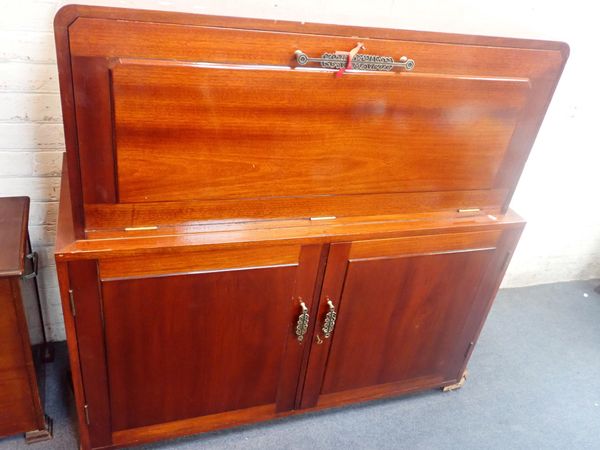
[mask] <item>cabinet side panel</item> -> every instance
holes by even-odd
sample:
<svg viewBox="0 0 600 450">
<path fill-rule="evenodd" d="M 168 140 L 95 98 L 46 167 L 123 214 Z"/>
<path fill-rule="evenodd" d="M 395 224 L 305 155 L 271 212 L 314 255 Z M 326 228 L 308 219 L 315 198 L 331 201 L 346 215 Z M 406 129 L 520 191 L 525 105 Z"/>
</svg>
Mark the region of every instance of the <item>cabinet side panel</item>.
<svg viewBox="0 0 600 450">
<path fill-rule="evenodd" d="M 68 164 L 68 172 L 63 170 L 63 176 L 67 177 L 69 181 L 63 183 L 69 190 L 69 203 L 66 207 L 70 209 L 74 233 L 79 238 L 84 237 L 84 220 L 82 186 L 79 163 L 79 156 L 78 139 L 76 127 L 75 102 L 73 88 L 73 82 L 71 61 L 70 40 L 69 26 L 75 18 L 69 14 L 56 15 L 54 26 L 55 40 L 60 88 L 61 107 L 65 138 L 66 151 L 66 157 L 63 163 L 63 168 Z"/>
<path fill-rule="evenodd" d="M 462 360 L 458 373 L 449 375 L 460 379 L 466 368 L 469 359 L 489 313 L 517 244 L 525 224 L 524 223 L 519 227 L 505 230 L 498 243 L 495 259 L 491 263 L 486 276 L 482 282 L 480 288 L 478 295 L 478 300 L 470 310 L 465 325 L 462 335 L 462 340 L 463 344 L 461 349 L 468 348 L 467 354 L 461 351 L 454 357 L 459 361 Z"/>
<path fill-rule="evenodd" d="M 33 394 L 27 372 L 27 365 L 31 363 L 31 356 L 27 357 L 25 351 L 30 352 L 29 348 L 25 348 L 21 338 L 22 324 L 19 324 L 20 316 L 18 309 L 15 304 L 16 300 L 13 288 L 13 284 L 9 278 L 0 278 L 0 285 L 0 418 L 0 436 L 16 433 L 22 431 L 30 431 L 36 427 L 35 412 L 32 398 Z"/>
<path fill-rule="evenodd" d="M 69 275 L 76 313 L 75 318 L 84 394 L 89 420 L 88 427 L 91 447 L 99 447 L 110 445 L 112 441 L 110 423 L 110 415 L 104 339 L 103 334 L 103 318 L 96 261 L 79 261 L 69 264 Z"/>
<path fill-rule="evenodd" d="M 57 261 L 56 265 L 65 327 L 66 332 L 72 382 L 75 399 L 75 405 L 78 421 L 80 445 L 82 449 L 86 449 L 90 447 L 89 440 L 89 432 L 83 412 L 84 410 L 85 399 L 79 354 L 79 350 L 74 316 L 71 307 L 69 293 L 70 286 L 69 282 L 68 263 Z"/>
<path fill-rule="evenodd" d="M 30 400 L 33 410 L 33 428 L 27 431 L 37 430 L 41 430 L 45 428 L 45 421 L 42 400 L 40 397 L 40 386 L 43 388 L 45 381 L 44 367 L 36 367 L 36 360 L 38 365 L 43 365 L 39 358 L 34 359 L 32 339 L 30 335 L 30 328 L 26 311 L 25 301 L 30 295 L 32 301 L 38 301 L 36 291 L 32 289 L 32 284 L 35 280 L 25 281 L 15 277 L 11 279 L 15 310 L 17 315 L 23 354 L 25 361 L 25 367 L 31 393 Z M 33 265 L 31 260 L 26 259 L 25 266 L 27 271 L 33 271 Z M 29 245 L 27 242 L 27 246 L 29 252 Z"/>
</svg>

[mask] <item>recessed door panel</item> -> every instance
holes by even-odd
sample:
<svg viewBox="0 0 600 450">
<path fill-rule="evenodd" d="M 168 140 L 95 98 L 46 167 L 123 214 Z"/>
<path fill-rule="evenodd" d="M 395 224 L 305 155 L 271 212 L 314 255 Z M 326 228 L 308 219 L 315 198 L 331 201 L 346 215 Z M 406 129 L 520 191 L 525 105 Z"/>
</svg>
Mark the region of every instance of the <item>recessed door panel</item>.
<svg viewBox="0 0 600 450">
<path fill-rule="evenodd" d="M 290 316 L 296 267 L 287 267 L 114 281 L 102 283 L 113 429 L 117 430 L 275 403 L 287 332 L 290 327 Z"/>
<path fill-rule="evenodd" d="M 489 267 L 496 259 L 500 230 L 355 242 L 332 245 L 322 291 L 315 340 L 312 346 L 302 406 L 335 404 L 346 399 L 366 399 L 451 382 L 459 377 L 490 299 L 489 292 L 483 295 L 481 287 L 489 273 Z M 328 311 L 336 311 L 335 326 L 328 338 L 324 331 Z M 473 317 L 474 310 L 479 317 Z"/>
<path fill-rule="evenodd" d="M 454 378 L 462 361 L 454 361 L 457 341 L 485 270 L 495 251 L 488 249 L 433 255 L 423 255 L 349 262 L 341 303 L 339 319 L 332 344 L 322 391 L 323 394 L 424 377 L 440 377 L 440 381 Z"/>
<path fill-rule="evenodd" d="M 491 189 L 529 91 L 527 79 L 465 77 L 415 73 L 350 73 L 338 80 L 331 71 L 273 67 L 170 63 L 155 62 L 123 62 L 112 69 L 112 90 L 114 102 L 118 196 L 121 202 L 140 202 L 350 194 L 474 190 Z"/>
<path fill-rule="evenodd" d="M 144 427 L 190 419 L 199 427 L 207 428 L 243 421 L 255 415 L 265 418 L 274 417 L 278 412 L 293 409 L 296 401 L 298 379 L 306 342 L 298 340 L 295 331 L 300 312 L 311 307 L 321 246 L 269 247 L 272 256 L 270 262 L 264 250 L 258 260 L 239 250 L 227 268 L 209 268 L 221 259 L 207 251 L 201 255 L 187 254 L 145 255 L 154 262 L 148 274 L 140 273 L 123 259 L 105 260 L 98 266 L 86 262 L 89 276 L 100 277 L 74 290 L 74 302 L 82 314 L 77 315 L 79 340 L 87 346 L 86 353 L 94 361 L 82 361 L 84 370 L 94 363 L 86 390 L 102 385 L 105 392 L 93 391 L 107 405 L 101 418 L 109 422 L 113 437 Z M 84 291 L 89 294 L 87 301 L 91 305 L 94 298 L 102 315 L 102 331 L 97 321 L 85 327 L 85 306 L 78 303 L 84 298 Z M 179 268 L 179 272 L 156 273 L 163 264 L 165 269 Z M 97 421 L 101 412 L 95 405 L 90 408 Z M 183 261 L 190 264 L 190 272 L 182 272 Z M 193 271 L 195 260 L 205 270 Z M 179 256 L 182 264 L 175 264 Z M 106 380 L 98 379 L 105 373 Z M 105 359 L 99 356 L 105 351 Z"/>
</svg>

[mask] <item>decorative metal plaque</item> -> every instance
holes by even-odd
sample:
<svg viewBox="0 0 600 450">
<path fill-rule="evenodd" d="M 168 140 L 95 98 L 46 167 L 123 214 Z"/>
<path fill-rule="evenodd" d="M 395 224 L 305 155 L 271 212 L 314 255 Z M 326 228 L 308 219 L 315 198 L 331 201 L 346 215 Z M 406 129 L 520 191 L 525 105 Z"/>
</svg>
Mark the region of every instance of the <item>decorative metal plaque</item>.
<svg viewBox="0 0 600 450">
<path fill-rule="evenodd" d="M 352 70 L 377 71 L 391 71 L 396 67 L 401 67 L 408 71 L 412 70 L 415 65 L 415 61 L 403 55 L 397 63 L 391 56 L 384 56 L 364 54 L 356 54 L 352 60 Z M 325 53 L 319 58 L 311 58 L 299 49 L 295 53 L 297 63 L 302 66 L 312 63 L 318 63 L 321 67 L 329 69 L 342 69 L 348 66 L 348 54 Z"/>
</svg>

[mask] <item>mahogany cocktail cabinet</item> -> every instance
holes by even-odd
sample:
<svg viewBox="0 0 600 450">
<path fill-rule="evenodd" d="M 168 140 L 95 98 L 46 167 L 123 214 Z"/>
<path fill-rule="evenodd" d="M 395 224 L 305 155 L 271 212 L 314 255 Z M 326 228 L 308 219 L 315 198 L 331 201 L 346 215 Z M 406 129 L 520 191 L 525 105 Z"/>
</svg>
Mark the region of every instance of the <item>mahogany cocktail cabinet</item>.
<svg viewBox="0 0 600 450">
<path fill-rule="evenodd" d="M 568 55 L 568 46 L 564 43 L 78 6 L 67 6 L 57 14 L 55 25 L 66 147 L 56 254 L 82 448 L 113 448 L 460 383 L 467 363 L 525 222 L 507 207 Z"/>
</svg>

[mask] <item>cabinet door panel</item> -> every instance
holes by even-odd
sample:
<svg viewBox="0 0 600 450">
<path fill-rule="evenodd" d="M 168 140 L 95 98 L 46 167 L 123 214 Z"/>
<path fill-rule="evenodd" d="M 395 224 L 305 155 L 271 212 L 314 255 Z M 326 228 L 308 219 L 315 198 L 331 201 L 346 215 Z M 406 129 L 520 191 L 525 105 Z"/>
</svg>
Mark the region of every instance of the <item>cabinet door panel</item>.
<svg viewBox="0 0 600 450">
<path fill-rule="evenodd" d="M 341 401 L 371 398 L 452 382 L 458 378 L 484 316 L 492 294 L 481 290 L 485 277 L 499 277 L 490 265 L 497 259 L 501 231 L 431 236 L 427 239 L 416 237 L 337 244 L 331 246 L 321 297 L 317 327 L 320 332 L 330 300 L 338 312 L 333 336 L 326 340 L 322 332 L 316 335 L 312 347 L 302 405 L 308 407 L 316 404 L 324 406 Z M 439 243 L 439 252 L 432 248 L 432 241 Z M 474 309 L 480 316 L 472 317 Z"/>
<path fill-rule="evenodd" d="M 136 428 L 203 417 L 211 424 L 250 420 L 251 412 L 259 410 L 265 418 L 294 407 L 299 373 L 305 345 L 297 341 L 294 331 L 300 308 L 300 297 L 310 309 L 320 254 L 320 246 L 307 246 L 301 250 L 297 247 L 295 263 L 277 264 L 279 252 L 275 248 L 273 264 L 257 267 L 238 259 L 238 266 L 192 273 L 118 277 L 117 269 L 122 263 L 111 265 L 101 262 L 99 288 L 101 295 L 111 429 L 115 436 Z M 171 268 L 174 255 L 165 260 Z M 132 272 L 124 264 L 125 273 Z M 103 273 L 112 275 L 103 279 Z"/>
<path fill-rule="evenodd" d="M 438 376 L 442 379 L 452 379 L 456 373 L 456 362 L 451 359 L 458 334 L 461 330 L 466 313 L 474 300 L 478 284 L 493 254 L 492 250 L 380 259 L 349 262 L 339 319 L 327 366 L 322 393 L 329 393 L 427 376 Z"/>
<path fill-rule="evenodd" d="M 120 429 L 275 403 L 286 332 L 290 325 L 289 316 L 295 271 L 293 267 L 221 272 L 199 275 L 189 275 L 104 282 L 103 291 L 113 429 Z"/>
<path fill-rule="evenodd" d="M 223 67 L 199 63 L 185 64 L 146 59 L 139 62 L 122 62 L 111 69 L 119 201 L 125 203 L 162 201 L 272 197 L 274 192 L 279 196 L 339 195 L 371 193 L 491 189 L 530 89 L 528 79 L 490 79 L 444 76 L 414 73 L 409 77 L 375 74 L 348 75 L 341 84 L 328 71 L 311 72 L 269 67 L 234 65 Z M 259 114 L 260 121 L 247 120 Z M 351 121 L 353 127 L 339 127 Z M 311 113 L 307 114 L 306 105 L 311 105 Z M 461 114 L 451 112 L 460 107 Z"/>
<path fill-rule="evenodd" d="M 412 72 L 347 71 L 341 79 L 333 76 L 334 70 L 316 66 L 298 67 L 294 54 L 298 49 L 310 56 L 355 48 L 357 31 L 279 27 L 242 23 L 210 25 L 203 19 L 193 25 L 181 23 L 85 16 L 68 25 L 68 44 L 77 133 L 77 164 L 72 164 L 72 175 L 82 180 L 87 229 L 110 228 L 105 220 L 131 227 L 131 220 L 145 223 L 139 213 L 162 211 L 161 220 L 190 221 L 221 218 L 247 218 L 247 214 L 280 218 L 315 216 L 315 207 L 338 217 L 349 213 L 368 216 L 382 210 L 373 204 L 385 194 L 396 200 L 383 208 L 403 208 L 395 203 L 415 199 L 415 205 L 427 204 L 426 210 L 443 210 L 457 206 L 447 198 L 452 195 L 475 197 L 481 201 L 469 203 L 501 207 L 511 192 L 553 90 L 566 54 L 562 45 L 496 41 L 493 46 L 483 40 L 407 33 L 393 34 L 361 29 L 360 37 L 371 55 L 411 56 L 417 64 Z"/>
</svg>

